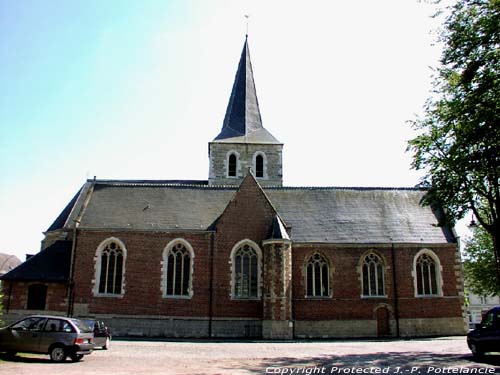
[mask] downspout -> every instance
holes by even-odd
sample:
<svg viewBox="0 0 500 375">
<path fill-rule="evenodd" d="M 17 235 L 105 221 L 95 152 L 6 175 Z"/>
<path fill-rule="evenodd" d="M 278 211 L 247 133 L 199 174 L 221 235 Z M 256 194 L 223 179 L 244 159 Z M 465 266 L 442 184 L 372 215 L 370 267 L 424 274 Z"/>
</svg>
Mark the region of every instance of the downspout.
<svg viewBox="0 0 500 375">
<path fill-rule="evenodd" d="M 209 311 L 208 334 L 208 338 L 212 338 L 212 333 L 213 327 L 212 329 L 213 313 L 213 285 L 214 279 L 213 281 L 214 268 L 213 270 L 214 264 L 214 240 L 215 232 L 211 232 L 210 237 L 210 254 L 209 252 L 210 260 L 210 269 L 209 276 L 210 280 L 209 289 Z"/>
<path fill-rule="evenodd" d="M 77 238 L 77 230 L 80 223 L 78 219 L 75 219 L 73 227 L 73 237 L 71 253 L 70 267 L 70 271 L 68 283 L 68 301 L 67 316 L 70 317 L 73 315 L 74 297 L 74 278 L 73 280 L 74 272 L 74 266 L 75 262 L 74 262 L 76 246 Z"/>
<path fill-rule="evenodd" d="M 399 338 L 400 336 L 399 307 L 398 294 L 397 279 L 396 270 L 395 251 L 394 244 L 395 243 L 391 242 L 391 249 L 392 261 L 393 273 L 392 271 L 393 277 L 393 282 L 394 304 L 394 313 L 396 324 L 396 337 Z"/>
<path fill-rule="evenodd" d="M 9 289 L 7 302 L 6 311 L 8 314 L 10 310 L 11 297 L 12 295 L 12 290 L 13 280 L 9 281 Z"/>
</svg>

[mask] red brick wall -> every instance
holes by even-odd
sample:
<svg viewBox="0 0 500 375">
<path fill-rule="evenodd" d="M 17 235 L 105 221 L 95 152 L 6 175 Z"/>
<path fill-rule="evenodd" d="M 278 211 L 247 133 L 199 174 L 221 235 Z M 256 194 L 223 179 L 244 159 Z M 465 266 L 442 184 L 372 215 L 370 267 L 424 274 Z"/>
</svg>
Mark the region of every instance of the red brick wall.
<svg viewBox="0 0 500 375">
<path fill-rule="evenodd" d="M 4 311 L 8 310 L 22 310 L 27 308 L 28 289 L 31 284 L 42 284 L 47 286 L 47 293 L 45 310 L 50 311 L 59 311 L 63 312 L 67 311 L 67 305 L 66 301 L 67 291 L 66 283 L 29 282 L 14 282 L 4 281 L 2 288 L 4 297 L 3 300 L 3 305 Z"/>
<path fill-rule="evenodd" d="M 379 304 L 388 304 L 395 311 L 392 255 L 390 247 L 346 247 L 324 246 L 318 247 L 293 245 L 293 283 L 294 317 L 298 320 L 359 319 L 375 319 L 374 311 Z M 462 313 L 463 298 L 459 296 L 455 271 L 457 251 L 455 246 L 451 245 L 446 247 L 434 247 L 430 246 L 414 247 L 395 247 L 396 275 L 396 281 L 398 292 L 398 309 L 400 318 L 420 318 L 459 317 Z M 414 256 L 423 248 L 432 250 L 439 258 L 442 267 L 443 289 L 443 297 L 421 297 L 415 298 L 414 283 L 412 274 Z M 314 251 L 319 251 L 329 259 L 333 268 L 331 284 L 333 298 L 317 299 L 305 298 L 305 283 L 304 264 L 306 257 Z M 385 285 L 387 298 L 360 298 L 362 293 L 360 275 L 357 270 L 359 266 L 361 257 L 369 250 L 373 250 L 383 258 L 386 266 L 385 279 Z"/>
<path fill-rule="evenodd" d="M 179 232 L 171 233 L 83 231 L 78 234 L 75 261 L 75 303 L 89 304 L 89 313 L 106 313 L 135 315 L 208 316 L 209 279 L 209 255 L 210 233 L 197 233 Z M 190 243 L 194 252 L 193 276 L 192 280 L 194 293 L 191 299 L 171 298 L 163 298 L 161 287 L 163 252 L 168 243 L 180 237 Z M 95 277 L 95 259 L 97 248 L 102 242 L 111 237 L 115 237 L 121 240 L 126 247 L 125 278 L 125 292 L 123 297 L 97 297 L 93 295 L 93 281 Z"/>
</svg>

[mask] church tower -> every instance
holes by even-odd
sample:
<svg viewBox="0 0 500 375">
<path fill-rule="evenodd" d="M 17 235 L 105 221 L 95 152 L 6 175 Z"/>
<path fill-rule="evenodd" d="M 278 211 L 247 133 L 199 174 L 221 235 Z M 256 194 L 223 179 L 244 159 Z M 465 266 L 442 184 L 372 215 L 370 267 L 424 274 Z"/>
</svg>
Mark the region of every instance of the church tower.
<svg viewBox="0 0 500 375">
<path fill-rule="evenodd" d="M 282 186 L 282 153 L 283 145 L 263 127 L 256 92 L 248 44 L 248 38 L 246 38 L 239 63 L 221 132 L 209 145 L 209 185 L 239 185 L 250 169 L 255 177 L 262 186 Z"/>
</svg>

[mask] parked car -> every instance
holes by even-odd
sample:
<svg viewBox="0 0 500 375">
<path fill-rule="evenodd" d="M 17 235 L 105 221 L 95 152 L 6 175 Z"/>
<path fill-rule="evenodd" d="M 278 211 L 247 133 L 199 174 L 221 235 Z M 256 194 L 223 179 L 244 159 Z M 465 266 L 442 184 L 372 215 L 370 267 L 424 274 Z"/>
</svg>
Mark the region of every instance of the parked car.
<svg viewBox="0 0 500 375">
<path fill-rule="evenodd" d="M 500 306 L 488 311 L 484 316 L 479 327 L 469 332 L 467 336 L 467 343 L 472 353 L 476 357 L 480 357 L 489 352 L 500 352 Z"/>
<path fill-rule="evenodd" d="M 83 320 L 86 325 L 93 329 L 94 335 L 94 347 L 101 347 L 105 350 L 109 349 L 112 336 L 110 331 L 108 327 L 101 321 L 93 319 L 85 318 L 81 320 Z"/>
<path fill-rule="evenodd" d="M 0 329 L 0 351 L 12 356 L 19 352 L 48 354 L 53 362 L 64 362 L 68 356 L 74 361 L 78 361 L 82 359 L 84 355 L 90 354 L 93 349 L 93 332 L 85 323 L 77 319 L 55 316 L 36 315 L 34 316 L 29 316 L 7 327 Z"/>
</svg>

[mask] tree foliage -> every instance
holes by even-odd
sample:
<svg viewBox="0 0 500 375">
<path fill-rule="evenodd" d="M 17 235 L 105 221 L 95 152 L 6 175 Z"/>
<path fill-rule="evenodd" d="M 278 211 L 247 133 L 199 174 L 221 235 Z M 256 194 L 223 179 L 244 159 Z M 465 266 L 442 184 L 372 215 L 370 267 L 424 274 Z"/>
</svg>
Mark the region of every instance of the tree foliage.
<svg viewBox="0 0 500 375">
<path fill-rule="evenodd" d="M 452 224 L 472 209 L 479 223 L 492 238 L 495 251 L 500 255 L 500 191 L 499 187 L 500 167 L 500 0 L 456 0 L 455 4 L 446 10 L 448 14 L 438 37 L 444 48 L 439 65 L 435 72 L 433 96 L 426 102 L 424 115 L 411 122 L 418 135 L 408 143 L 408 149 L 414 153 L 412 168 L 427 172 L 420 184 L 430 190 L 425 202 L 429 204 L 439 204 L 445 208 L 447 224 Z"/>
<path fill-rule="evenodd" d="M 493 245 L 492 238 L 483 228 L 479 227 L 474 230 L 474 236 L 467 241 L 464 250 L 464 271 L 467 288 L 475 294 L 482 296 L 500 295 L 500 287 L 498 283 L 497 274 L 495 254 L 493 250 Z"/>
</svg>

